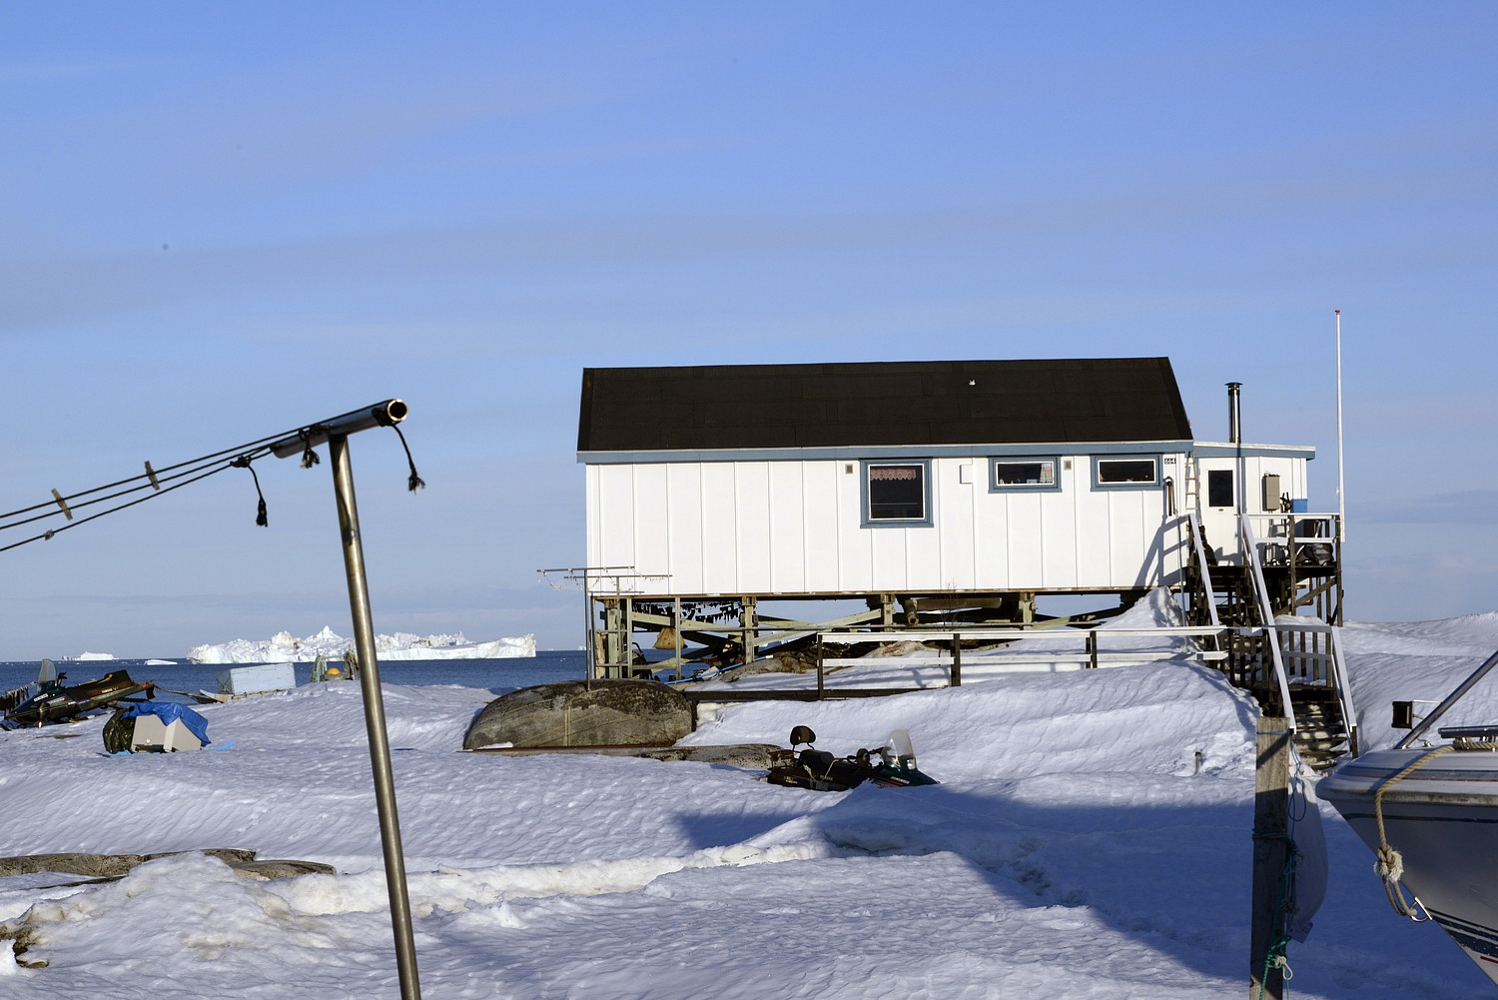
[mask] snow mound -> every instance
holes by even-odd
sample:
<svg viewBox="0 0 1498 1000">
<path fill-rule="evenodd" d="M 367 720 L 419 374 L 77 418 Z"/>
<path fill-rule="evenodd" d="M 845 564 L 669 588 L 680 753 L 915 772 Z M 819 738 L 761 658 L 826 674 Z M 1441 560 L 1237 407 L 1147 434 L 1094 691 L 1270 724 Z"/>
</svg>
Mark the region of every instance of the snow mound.
<svg viewBox="0 0 1498 1000">
<path fill-rule="evenodd" d="M 320 655 L 335 661 L 354 648 L 354 639 L 341 637 L 326 626 L 316 634 L 300 639 L 283 630 L 268 640 L 257 641 L 238 639 L 222 644 L 207 644 L 194 647 L 188 653 L 189 660 L 196 664 L 235 664 L 313 661 Z M 417 660 L 533 657 L 537 651 L 534 634 L 482 642 L 469 642 L 462 633 L 421 636 L 398 632 L 393 635 L 376 635 L 376 652 L 381 660 Z"/>
<path fill-rule="evenodd" d="M 1406 732 L 1390 727 L 1393 700 L 1411 700 L 1428 702 L 1415 705 L 1417 717 L 1431 710 L 1498 648 L 1498 611 L 1433 621 L 1405 623 L 1347 622 L 1342 633 L 1363 751 L 1392 747 Z M 1439 723 L 1442 727 L 1498 723 L 1498 674 L 1491 674 L 1463 698 Z"/>
</svg>

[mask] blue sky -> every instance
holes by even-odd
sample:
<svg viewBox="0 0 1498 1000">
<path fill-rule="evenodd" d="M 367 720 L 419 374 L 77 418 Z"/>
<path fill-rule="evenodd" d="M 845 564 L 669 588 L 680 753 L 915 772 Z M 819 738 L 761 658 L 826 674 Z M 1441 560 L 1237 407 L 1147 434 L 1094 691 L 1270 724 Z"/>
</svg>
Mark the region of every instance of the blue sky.
<svg viewBox="0 0 1498 1000">
<path fill-rule="evenodd" d="M 582 559 L 582 481 L 573 453 L 580 368 L 606 365 L 1134 355 L 1170 355 L 1199 437 L 1225 436 L 1224 381 L 1242 380 L 1248 439 L 1318 445 L 1312 501 L 1333 503 L 1332 309 L 1344 310 L 1351 617 L 1408 620 L 1498 609 L 1498 436 L 1493 415 L 1495 266 L 1498 261 L 1498 6 L 1471 4 L 1039 5 L 756 2 L 752 4 L 30 4 L 0 10 L 0 375 L 12 414 L 0 491 L 5 510 L 229 445 L 395 395 L 412 404 L 408 436 L 429 490 L 411 498 L 394 435 L 362 435 L 353 442 L 378 629 L 493 636 L 533 630 L 546 647 L 577 644 L 579 599 L 536 584 L 536 569 Z M 200 642 L 349 627 L 328 475 L 286 462 L 262 468 L 272 527 L 255 528 L 252 484 L 229 475 L 0 558 L 0 659 L 78 654 L 179 655 Z"/>
</svg>

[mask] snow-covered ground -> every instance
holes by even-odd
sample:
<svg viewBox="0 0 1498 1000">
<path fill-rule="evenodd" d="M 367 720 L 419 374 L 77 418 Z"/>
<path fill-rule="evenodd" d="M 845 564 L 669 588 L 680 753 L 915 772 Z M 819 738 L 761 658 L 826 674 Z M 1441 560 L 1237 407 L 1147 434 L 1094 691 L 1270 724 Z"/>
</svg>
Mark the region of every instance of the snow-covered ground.
<svg viewBox="0 0 1498 1000">
<path fill-rule="evenodd" d="M 632 998 L 1192 998 L 1246 995 L 1254 706 L 1212 670 L 1184 661 L 1062 674 L 1017 676 L 872 700 L 734 705 L 686 742 L 784 741 L 792 724 L 812 725 L 821 748 L 843 753 L 879 743 L 892 728 L 910 728 L 922 767 L 943 785 L 828 794 L 769 786 L 745 770 L 702 764 L 568 755 L 510 758 L 458 752 L 465 727 L 490 694 L 460 687 L 387 687 L 386 693 L 425 997 Z M 202 709 L 218 751 L 114 758 L 101 756 L 100 721 L 0 734 L 0 854 L 78 851 L 145 853 L 212 847 L 256 848 L 263 856 L 325 861 L 345 874 L 249 883 L 202 854 L 150 861 L 119 883 L 47 890 L 35 875 L 0 880 L 0 922 L 29 934 L 35 970 L 17 967 L 0 946 L 0 996 L 184 999 L 211 996 L 300 998 L 397 996 L 360 698 L 356 685 L 329 684 Z M 1492 996 L 1492 987 L 1437 927 L 1396 918 L 1385 901 L 1367 850 L 1329 807 L 1330 890 L 1307 943 L 1290 947 L 1295 996 L 1379 1000 Z M 1370 732 L 1388 697 L 1438 697 L 1498 644 L 1498 615 L 1447 622 L 1349 628 L 1349 652 Z M 1472 714 L 1498 718 L 1498 683 L 1476 692 Z"/>
<path fill-rule="evenodd" d="M 232 640 L 226 643 L 195 646 L 188 652 L 188 659 L 195 664 L 247 664 L 314 661 L 320 654 L 330 660 L 337 660 L 353 648 L 354 639 L 341 637 L 325 626 L 321 631 L 311 636 L 299 639 L 284 630 L 268 640 Z M 425 636 L 397 632 L 393 635 L 377 635 L 375 640 L 377 657 L 381 660 L 487 659 L 536 656 L 536 645 L 534 634 L 475 643 L 467 640 L 462 633 Z"/>
</svg>

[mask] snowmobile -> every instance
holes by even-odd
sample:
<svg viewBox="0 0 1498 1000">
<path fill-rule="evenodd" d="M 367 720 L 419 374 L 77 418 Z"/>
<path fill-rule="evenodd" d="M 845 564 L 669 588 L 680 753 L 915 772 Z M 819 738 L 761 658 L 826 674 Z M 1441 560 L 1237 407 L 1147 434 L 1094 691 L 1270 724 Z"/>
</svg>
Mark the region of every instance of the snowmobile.
<svg viewBox="0 0 1498 1000">
<path fill-rule="evenodd" d="M 853 754 L 840 759 L 830 752 L 817 750 L 812 746 L 817 736 L 808 726 L 795 726 L 790 735 L 791 749 L 779 751 L 772 759 L 767 781 L 772 784 L 826 791 L 844 791 L 868 781 L 883 787 L 899 787 L 939 784 L 937 780 L 919 770 L 908 730 L 897 730 L 877 749 L 859 749 Z"/>
<path fill-rule="evenodd" d="M 37 685 L 38 693 L 14 706 L 4 715 L 4 721 L 12 726 L 36 725 L 75 717 L 97 709 L 110 706 L 133 695 L 144 693 L 149 700 L 154 689 L 153 682 L 135 682 L 125 670 L 113 671 L 100 678 L 65 687 L 66 673 L 56 672 L 50 661 L 44 661 Z"/>
</svg>

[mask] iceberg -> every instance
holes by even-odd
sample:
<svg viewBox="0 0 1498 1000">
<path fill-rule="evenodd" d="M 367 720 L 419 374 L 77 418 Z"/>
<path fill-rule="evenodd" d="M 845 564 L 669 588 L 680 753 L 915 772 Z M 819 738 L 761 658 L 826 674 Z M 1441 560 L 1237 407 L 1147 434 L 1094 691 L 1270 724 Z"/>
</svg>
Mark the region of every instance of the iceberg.
<svg viewBox="0 0 1498 1000">
<path fill-rule="evenodd" d="M 186 654 L 193 664 L 234 664 L 314 661 L 320 654 L 331 660 L 339 659 L 354 647 L 353 639 L 339 636 L 326 626 L 316 634 L 299 639 L 285 630 L 266 640 L 237 639 L 221 644 L 207 644 L 194 647 Z M 469 642 L 462 633 L 422 636 L 397 631 L 394 635 L 376 635 L 376 652 L 381 661 L 534 657 L 536 653 L 535 636 L 531 634 L 482 642 Z"/>
</svg>

